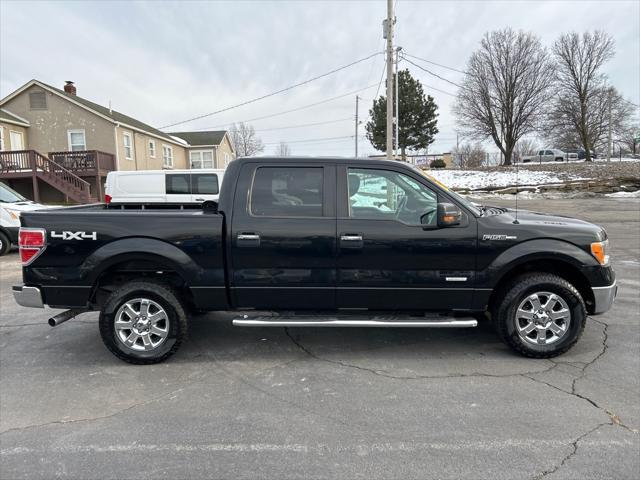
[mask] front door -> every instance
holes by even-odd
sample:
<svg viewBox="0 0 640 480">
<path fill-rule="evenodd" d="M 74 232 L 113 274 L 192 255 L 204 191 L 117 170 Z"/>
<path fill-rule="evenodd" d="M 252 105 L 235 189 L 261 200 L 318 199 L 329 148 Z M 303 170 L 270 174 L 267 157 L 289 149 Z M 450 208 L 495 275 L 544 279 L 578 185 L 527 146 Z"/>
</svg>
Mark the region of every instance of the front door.
<svg viewBox="0 0 640 480">
<path fill-rule="evenodd" d="M 335 190 L 335 167 L 331 165 L 296 166 L 254 163 L 244 165 L 236 187 L 230 239 L 231 257 L 231 291 L 235 305 L 241 308 L 305 310 L 335 309 L 335 265 L 336 243 Z"/>
<path fill-rule="evenodd" d="M 437 203 L 453 201 L 418 173 L 399 172 L 387 167 L 366 166 L 355 168 L 345 165 L 338 168 L 339 181 L 337 234 L 338 242 L 336 303 L 339 308 L 382 310 L 437 310 L 450 308 L 453 304 L 458 309 L 470 308 L 473 293 L 476 241 L 476 222 L 470 214 L 463 213 L 462 225 L 444 228 L 437 228 Z"/>
</svg>

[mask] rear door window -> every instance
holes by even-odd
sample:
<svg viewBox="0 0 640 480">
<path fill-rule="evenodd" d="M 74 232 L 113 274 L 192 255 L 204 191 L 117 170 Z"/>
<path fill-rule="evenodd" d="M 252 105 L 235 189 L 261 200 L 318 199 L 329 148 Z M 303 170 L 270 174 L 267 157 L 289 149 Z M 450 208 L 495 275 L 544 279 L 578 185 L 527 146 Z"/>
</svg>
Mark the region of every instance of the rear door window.
<svg viewBox="0 0 640 480">
<path fill-rule="evenodd" d="M 189 174 L 166 174 L 166 194 L 175 194 L 182 195 L 191 193 L 189 178 Z"/>
<path fill-rule="evenodd" d="M 323 167 L 258 167 L 255 173 L 251 190 L 250 209 L 251 214 L 255 216 L 290 217 L 321 217 L 323 213 Z"/>
</svg>

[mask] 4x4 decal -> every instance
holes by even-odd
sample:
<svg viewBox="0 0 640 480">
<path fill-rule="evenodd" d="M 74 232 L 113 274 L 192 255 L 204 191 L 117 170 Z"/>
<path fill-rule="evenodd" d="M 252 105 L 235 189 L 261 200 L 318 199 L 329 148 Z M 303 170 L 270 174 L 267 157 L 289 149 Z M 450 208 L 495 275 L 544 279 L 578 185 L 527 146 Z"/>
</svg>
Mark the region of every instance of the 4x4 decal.
<svg viewBox="0 0 640 480">
<path fill-rule="evenodd" d="M 52 230 L 51 235 L 52 238 L 59 238 L 63 240 L 84 240 L 86 239 L 97 240 L 97 232 L 90 232 L 90 233 L 82 231 L 73 232 L 71 231 L 62 231 L 60 234 Z"/>
</svg>

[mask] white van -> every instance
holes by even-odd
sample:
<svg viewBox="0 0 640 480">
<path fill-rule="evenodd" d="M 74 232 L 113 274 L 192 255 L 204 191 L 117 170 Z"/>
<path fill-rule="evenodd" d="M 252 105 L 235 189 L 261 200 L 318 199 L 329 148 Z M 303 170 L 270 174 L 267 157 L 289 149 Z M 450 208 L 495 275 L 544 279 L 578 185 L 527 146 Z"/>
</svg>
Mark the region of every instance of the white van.
<svg viewBox="0 0 640 480">
<path fill-rule="evenodd" d="M 217 202 L 224 172 L 222 169 L 198 169 L 196 170 L 154 170 L 132 171 L 113 171 L 108 173 L 105 186 L 105 201 L 109 204 L 144 204 L 155 203 L 196 204 L 211 200 Z"/>
<path fill-rule="evenodd" d="M 12 244 L 17 246 L 20 223 L 20 216 L 21 212 L 42 209 L 47 207 L 27 199 L 12 189 L 2 182 L 0 182 L 0 256 L 4 255 L 9 252 Z"/>
</svg>

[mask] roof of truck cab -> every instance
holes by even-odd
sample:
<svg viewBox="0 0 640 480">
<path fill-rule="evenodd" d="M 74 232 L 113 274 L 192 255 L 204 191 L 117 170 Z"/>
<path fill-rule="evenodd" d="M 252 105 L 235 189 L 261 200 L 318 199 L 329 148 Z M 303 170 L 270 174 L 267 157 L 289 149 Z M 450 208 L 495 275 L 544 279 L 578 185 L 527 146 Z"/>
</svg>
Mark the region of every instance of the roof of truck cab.
<svg viewBox="0 0 640 480">
<path fill-rule="evenodd" d="M 312 164 L 317 163 L 342 164 L 347 163 L 356 165 L 359 164 L 376 164 L 390 166 L 396 166 L 400 165 L 409 167 L 413 167 L 411 163 L 395 160 L 391 160 L 372 158 L 338 157 L 324 157 L 288 156 L 284 157 L 272 156 L 258 157 L 242 157 L 233 161 L 244 163 L 254 162 L 263 163 L 307 163 Z"/>
</svg>

